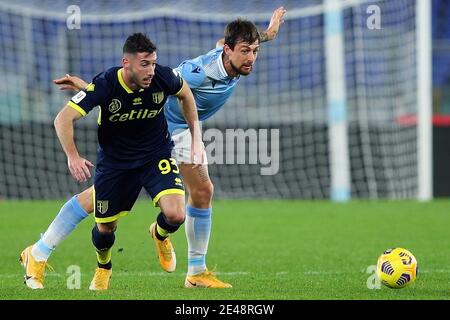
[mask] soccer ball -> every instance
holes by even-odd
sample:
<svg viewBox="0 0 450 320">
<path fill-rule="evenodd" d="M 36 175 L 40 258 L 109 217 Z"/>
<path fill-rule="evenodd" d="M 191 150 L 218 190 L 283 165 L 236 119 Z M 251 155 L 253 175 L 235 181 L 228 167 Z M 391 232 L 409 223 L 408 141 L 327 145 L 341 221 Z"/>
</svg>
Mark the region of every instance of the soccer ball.
<svg viewBox="0 0 450 320">
<path fill-rule="evenodd" d="M 416 280 L 418 269 L 417 260 L 411 252 L 402 248 L 387 249 L 378 259 L 376 272 L 378 277 L 383 284 L 391 288 L 403 288 Z"/>
</svg>

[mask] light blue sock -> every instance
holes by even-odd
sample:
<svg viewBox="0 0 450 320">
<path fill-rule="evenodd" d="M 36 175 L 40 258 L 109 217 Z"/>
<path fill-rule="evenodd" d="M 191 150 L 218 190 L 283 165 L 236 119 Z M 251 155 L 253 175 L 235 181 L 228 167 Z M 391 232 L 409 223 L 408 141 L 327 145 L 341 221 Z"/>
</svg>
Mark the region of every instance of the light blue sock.
<svg viewBox="0 0 450 320">
<path fill-rule="evenodd" d="M 188 205 L 186 207 L 186 213 L 185 230 L 188 243 L 188 275 L 192 275 L 201 273 L 206 270 L 206 263 L 205 259 L 208 247 L 211 229 L 211 220 L 212 208 L 202 209 L 192 207 Z"/>
<path fill-rule="evenodd" d="M 60 211 L 41 238 L 32 248 L 32 256 L 38 261 L 44 261 L 48 259 L 51 253 L 55 248 L 59 244 L 71 233 L 80 222 L 88 216 L 88 213 L 79 205 L 76 195 L 64 204 Z"/>
</svg>

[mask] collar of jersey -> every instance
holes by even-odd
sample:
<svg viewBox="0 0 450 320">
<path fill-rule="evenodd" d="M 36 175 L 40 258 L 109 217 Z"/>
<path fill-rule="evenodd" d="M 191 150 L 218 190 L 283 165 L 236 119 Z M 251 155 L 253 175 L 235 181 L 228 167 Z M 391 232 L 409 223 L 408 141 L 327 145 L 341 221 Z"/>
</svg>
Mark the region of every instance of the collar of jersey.
<svg viewBox="0 0 450 320">
<path fill-rule="evenodd" d="M 219 72 L 222 78 L 229 78 L 228 74 L 227 73 L 223 64 L 223 58 L 222 60 L 223 50 L 222 52 L 219 56 L 217 60 L 217 64 Z"/>
<path fill-rule="evenodd" d="M 118 80 L 120 84 L 124 89 L 127 93 L 134 93 L 126 84 L 124 80 L 123 81 L 122 72 L 123 68 L 119 68 L 121 69 L 118 69 L 117 74 Z M 145 89 L 140 89 L 139 92 L 143 91 Z"/>
<path fill-rule="evenodd" d="M 224 53 L 222 48 L 222 50 L 216 61 L 218 67 L 219 73 L 222 78 L 223 79 L 216 79 L 219 80 L 223 80 L 236 79 L 240 77 L 240 75 L 238 75 L 234 77 L 229 76 L 226 71 L 224 66 L 222 57 Z"/>
</svg>

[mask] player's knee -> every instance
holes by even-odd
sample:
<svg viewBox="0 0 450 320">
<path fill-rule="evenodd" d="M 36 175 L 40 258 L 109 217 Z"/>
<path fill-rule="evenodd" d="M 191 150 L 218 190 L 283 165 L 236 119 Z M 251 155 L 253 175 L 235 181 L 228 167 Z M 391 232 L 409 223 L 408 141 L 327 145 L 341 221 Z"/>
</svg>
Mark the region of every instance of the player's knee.
<svg viewBox="0 0 450 320">
<path fill-rule="evenodd" d="M 180 226 L 184 223 L 185 219 L 185 212 L 184 205 L 182 206 L 177 206 L 170 208 L 162 213 L 159 214 L 157 218 L 157 222 L 159 226 L 166 230 L 170 233 L 177 231 Z"/>
<path fill-rule="evenodd" d="M 158 203 L 163 214 L 168 223 L 176 225 L 180 225 L 184 222 L 185 216 L 185 205 L 184 196 L 175 194 L 177 195 L 171 195 L 163 196 Z"/>
<path fill-rule="evenodd" d="M 191 197 L 196 207 L 202 207 L 209 206 L 211 202 L 213 195 L 214 191 L 214 187 L 212 183 L 208 182 L 209 183 L 204 183 L 195 187 L 191 189 L 190 197 Z"/>
<path fill-rule="evenodd" d="M 168 222 L 175 225 L 182 225 L 185 219 L 185 208 L 184 203 L 181 204 L 172 206 L 164 211 L 164 214 Z"/>
<path fill-rule="evenodd" d="M 95 248 L 100 251 L 105 250 L 106 250 L 112 247 L 115 241 L 115 232 L 114 234 L 115 229 L 107 228 L 98 227 L 96 224 L 92 230 L 92 242 Z"/>
<path fill-rule="evenodd" d="M 213 195 L 214 189 L 213 185 L 210 181 L 209 183 L 205 183 L 194 187 L 191 191 L 191 197 L 195 199 L 196 200 L 211 200 Z"/>
<path fill-rule="evenodd" d="M 169 221 L 171 223 L 179 226 L 183 224 L 185 220 L 185 214 L 184 209 L 183 211 L 179 211 L 174 214 Z"/>
</svg>

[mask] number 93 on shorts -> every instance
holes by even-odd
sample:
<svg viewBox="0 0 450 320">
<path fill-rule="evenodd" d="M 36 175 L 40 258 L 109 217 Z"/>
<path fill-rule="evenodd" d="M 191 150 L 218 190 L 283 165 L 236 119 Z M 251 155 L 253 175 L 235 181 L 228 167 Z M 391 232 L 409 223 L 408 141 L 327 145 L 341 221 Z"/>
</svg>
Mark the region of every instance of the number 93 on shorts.
<svg viewBox="0 0 450 320">
<path fill-rule="evenodd" d="M 94 188 L 95 221 L 101 223 L 112 222 L 125 215 L 130 211 L 139 195 L 142 188 L 146 190 L 147 194 L 151 197 L 155 206 L 157 206 L 160 197 L 169 194 L 177 194 L 184 195 L 184 189 L 179 170 L 176 160 L 168 155 L 163 157 L 160 157 L 144 166 L 138 168 L 127 170 L 108 168 L 97 166 L 95 175 Z"/>
</svg>

